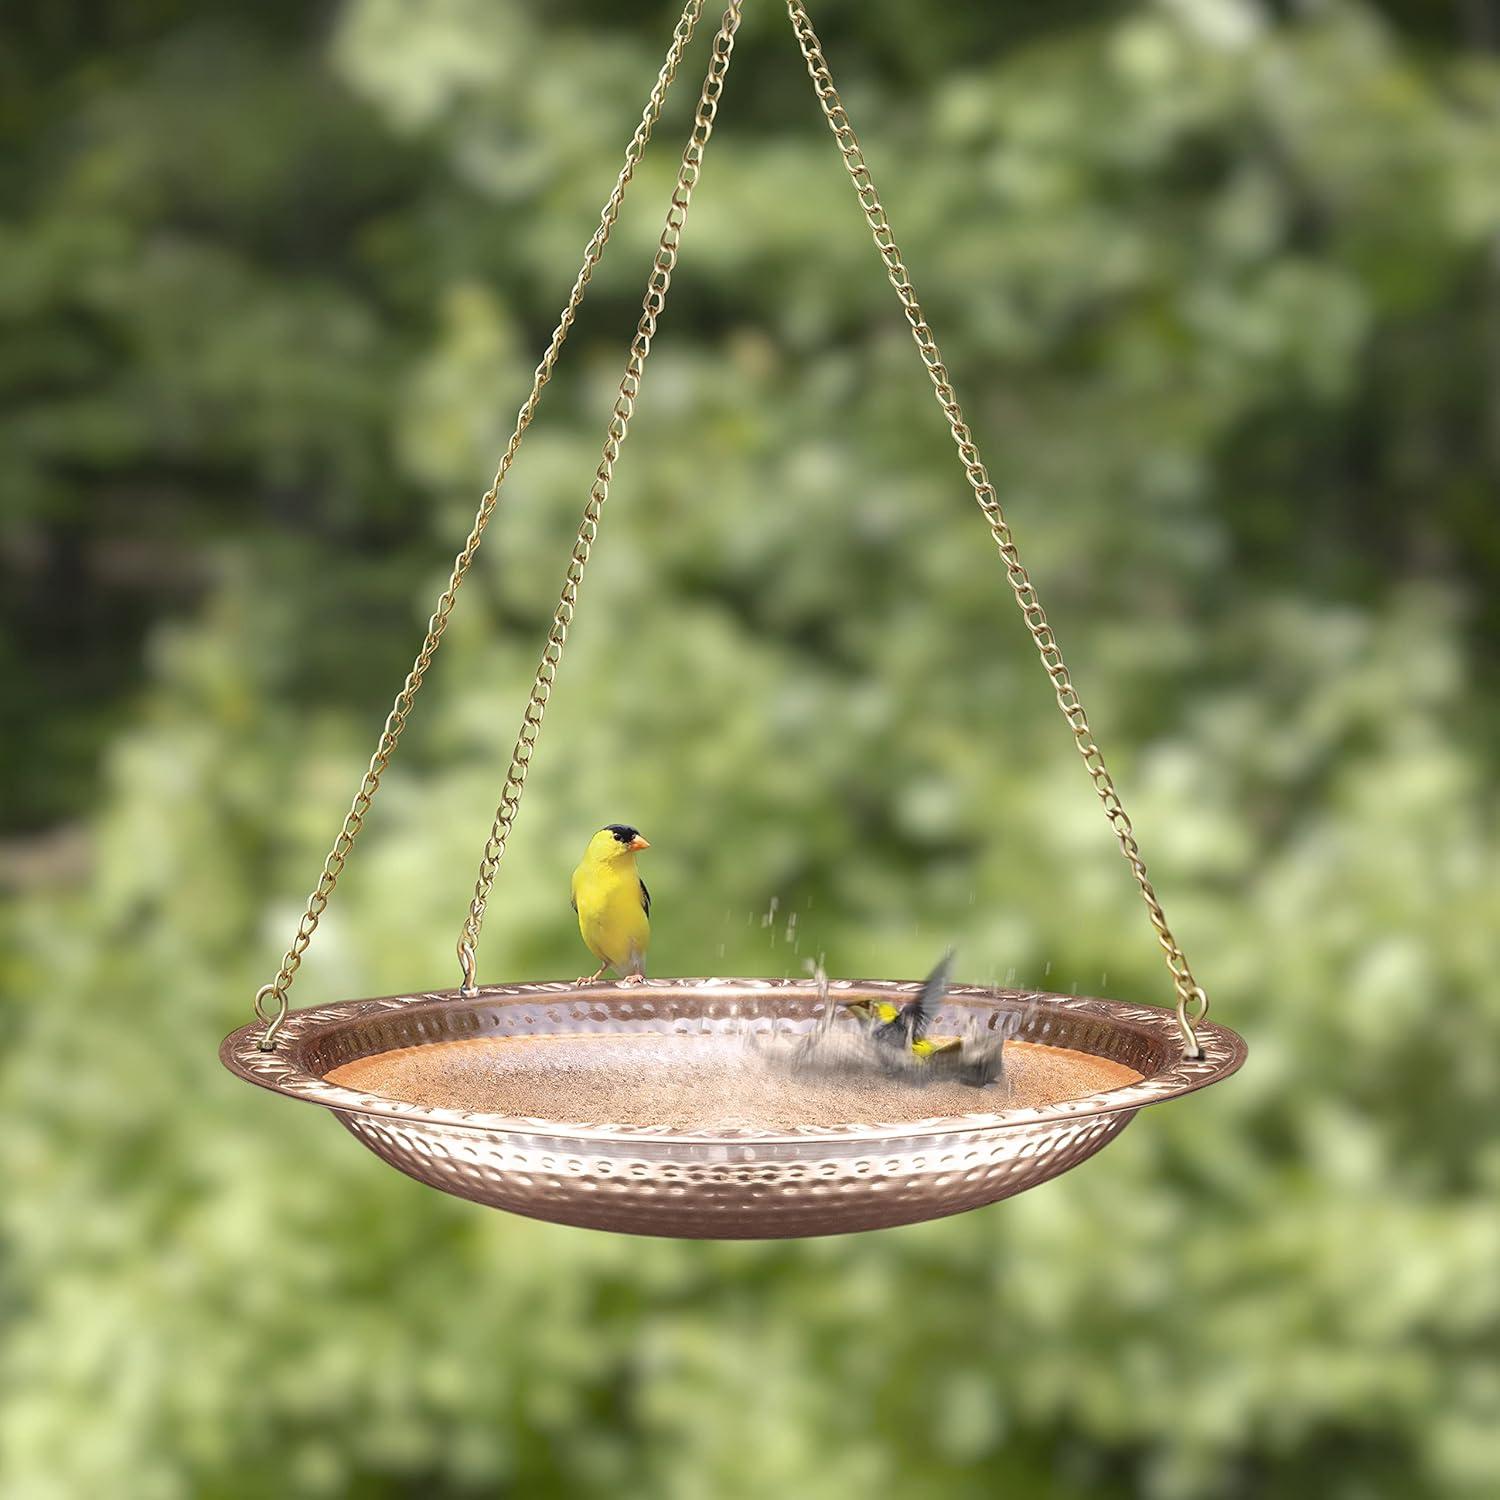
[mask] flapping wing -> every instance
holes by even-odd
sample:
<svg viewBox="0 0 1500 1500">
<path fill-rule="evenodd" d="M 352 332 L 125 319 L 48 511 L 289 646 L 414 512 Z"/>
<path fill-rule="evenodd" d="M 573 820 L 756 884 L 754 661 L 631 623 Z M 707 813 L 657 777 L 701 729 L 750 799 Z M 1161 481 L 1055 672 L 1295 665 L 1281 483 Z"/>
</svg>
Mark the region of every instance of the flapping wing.
<svg viewBox="0 0 1500 1500">
<path fill-rule="evenodd" d="M 902 1009 L 899 1021 L 910 1042 L 922 1040 L 948 990 L 949 976 L 954 958 L 954 950 L 950 948 L 926 979 L 917 997 Z"/>
</svg>

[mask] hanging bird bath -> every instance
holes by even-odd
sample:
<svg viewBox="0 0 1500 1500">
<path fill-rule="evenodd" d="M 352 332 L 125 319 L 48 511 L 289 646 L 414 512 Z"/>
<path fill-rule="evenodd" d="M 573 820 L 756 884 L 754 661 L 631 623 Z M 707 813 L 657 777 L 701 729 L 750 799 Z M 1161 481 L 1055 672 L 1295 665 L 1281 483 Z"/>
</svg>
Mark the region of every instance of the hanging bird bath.
<svg viewBox="0 0 1500 1500">
<path fill-rule="evenodd" d="M 418 1180 L 468 1199 L 555 1222 L 649 1234 L 730 1238 L 785 1237 L 878 1228 L 959 1212 L 1010 1196 L 1070 1168 L 1106 1144 L 1143 1106 L 1202 1088 L 1237 1070 L 1246 1052 L 1235 1033 L 1206 1022 L 1207 1000 L 1167 922 L 1136 838 L 962 411 L 802 0 L 786 0 L 795 40 L 958 452 L 963 471 L 1070 731 L 1143 899 L 1175 988 L 1175 1009 L 998 989 L 951 988 L 935 1020 L 938 1029 L 1004 1039 L 1004 1086 L 973 1087 L 934 1070 L 934 1079 L 814 1077 L 770 1065 L 776 1049 L 816 1030 L 829 1005 L 856 998 L 907 1000 L 919 986 L 875 981 L 812 983 L 747 979 L 670 979 L 634 986 L 567 984 L 478 985 L 477 954 L 484 913 L 509 837 L 668 291 L 740 25 L 742 0 L 729 0 L 717 32 L 601 453 L 457 945 L 463 987 L 291 1012 L 287 995 L 379 787 L 515 458 L 597 266 L 705 1 L 689 0 L 501 460 L 277 975 L 255 995 L 256 1020 L 227 1037 L 220 1054 L 228 1069 L 258 1086 L 325 1106 L 370 1149 Z"/>
<path fill-rule="evenodd" d="M 1005 1028 L 1007 1087 L 805 1089 L 786 1075 L 759 1068 L 745 1038 L 808 1032 L 825 1002 L 813 983 L 740 979 L 671 979 L 639 986 L 526 984 L 348 1002 L 292 1014 L 273 1053 L 259 1050 L 259 1025 L 238 1030 L 223 1043 L 222 1060 L 239 1076 L 279 1093 L 324 1105 L 370 1149 L 417 1180 L 473 1201 L 538 1218 L 599 1229 L 696 1238 L 773 1238 L 875 1229 L 961 1212 L 1014 1195 L 1078 1164 L 1118 1134 L 1142 1106 L 1190 1092 L 1231 1074 L 1245 1057 L 1241 1039 L 1218 1025 L 1201 1026 L 1202 1059 L 1186 1059 L 1170 1011 L 1095 999 L 955 986 L 938 1015 L 941 1029 Z M 916 984 L 834 982 L 831 1001 L 878 994 L 909 998 Z"/>
</svg>

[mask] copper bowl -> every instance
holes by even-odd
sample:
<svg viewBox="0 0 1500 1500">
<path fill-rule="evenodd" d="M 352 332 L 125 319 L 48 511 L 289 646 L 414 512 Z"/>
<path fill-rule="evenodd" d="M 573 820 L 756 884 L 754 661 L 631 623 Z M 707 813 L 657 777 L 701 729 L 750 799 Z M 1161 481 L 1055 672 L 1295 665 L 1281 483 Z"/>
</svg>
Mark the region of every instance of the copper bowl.
<svg viewBox="0 0 1500 1500">
<path fill-rule="evenodd" d="M 688 1045 L 736 1034 L 810 1031 L 822 1012 L 823 998 L 810 982 L 742 979 L 665 979 L 636 986 L 530 983 L 345 1002 L 291 1013 L 270 1053 L 259 1050 L 260 1024 L 240 1028 L 222 1043 L 221 1059 L 232 1072 L 262 1087 L 327 1107 L 360 1141 L 404 1173 L 454 1195 L 531 1217 L 613 1231 L 697 1238 L 781 1238 L 874 1229 L 940 1217 L 995 1202 L 1056 1176 L 1101 1149 L 1142 1106 L 1200 1089 L 1236 1071 L 1246 1055 L 1242 1038 L 1220 1025 L 1201 1024 L 1202 1059 L 1185 1060 L 1172 1011 L 1098 999 L 1001 989 L 954 986 L 937 1018 L 937 1031 L 992 1032 L 1124 1066 L 1140 1077 L 1116 1087 L 1039 1106 L 1016 1107 L 992 1090 L 974 1090 L 975 1111 L 901 1120 L 768 1128 L 737 1122 L 708 1130 L 480 1113 L 362 1091 L 329 1079 L 345 1065 L 401 1050 L 476 1038 L 567 1037 L 575 1047 L 592 1038 L 655 1035 Z M 834 981 L 833 999 L 889 995 L 899 1004 L 919 987 L 914 983 Z"/>
</svg>

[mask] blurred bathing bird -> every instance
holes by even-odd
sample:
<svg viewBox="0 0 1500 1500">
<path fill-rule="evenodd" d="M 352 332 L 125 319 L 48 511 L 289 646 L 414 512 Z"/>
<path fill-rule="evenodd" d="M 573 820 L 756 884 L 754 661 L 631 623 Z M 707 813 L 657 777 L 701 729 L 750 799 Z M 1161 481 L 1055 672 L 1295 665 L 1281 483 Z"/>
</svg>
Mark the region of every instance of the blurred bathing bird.
<svg viewBox="0 0 1500 1500">
<path fill-rule="evenodd" d="M 895 1048 L 922 1059 L 959 1049 L 963 1043 L 958 1036 L 939 1039 L 928 1038 L 927 1031 L 948 989 L 955 950 L 950 948 L 925 980 L 917 996 L 910 1002 L 899 1008 L 890 1001 L 881 999 L 854 999 L 843 1002 L 847 1009 L 864 1021 L 869 1037 L 878 1045 Z"/>
<path fill-rule="evenodd" d="M 582 939 L 601 965 L 593 975 L 580 978 L 579 983 L 595 982 L 612 968 L 627 985 L 642 982 L 650 937 L 651 896 L 637 869 L 636 853 L 651 846 L 636 828 L 621 824 L 610 824 L 593 836 L 571 878 L 572 907 L 577 915 Z"/>
<path fill-rule="evenodd" d="M 1004 1038 L 973 1035 L 933 1037 L 927 1034 L 947 993 L 954 956 L 950 948 L 926 978 L 916 996 L 902 1007 L 882 998 L 856 998 L 843 1001 L 843 1008 L 862 1022 L 855 1046 L 831 1034 L 826 1025 L 807 1038 L 796 1059 L 799 1066 L 814 1065 L 856 1071 L 873 1067 L 916 1084 L 952 1080 L 979 1088 L 1002 1081 Z"/>
</svg>

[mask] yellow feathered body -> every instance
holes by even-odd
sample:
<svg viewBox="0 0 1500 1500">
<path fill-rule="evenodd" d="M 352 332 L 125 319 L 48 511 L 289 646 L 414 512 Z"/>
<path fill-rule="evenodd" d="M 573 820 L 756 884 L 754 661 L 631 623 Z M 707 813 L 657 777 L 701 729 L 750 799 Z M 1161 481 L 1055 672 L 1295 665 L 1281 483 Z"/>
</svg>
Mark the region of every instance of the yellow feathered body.
<svg viewBox="0 0 1500 1500">
<path fill-rule="evenodd" d="M 612 968 L 623 977 L 642 977 L 650 940 L 650 896 L 637 868 L 636 851 L 649 846 L 636 830 L 625 825 L 612 825 L 595 834 L 571 878 L 572 899 L 583 941 L 604 967 Z"/>
<path fill-rule="evenodd" d="M 898 1046 L 904 1037 L 901 1012 L 894 1004 L 884 1001 L 868 1002 L 875 1029 L 881 1040 Z M 958 1049 L 962 1040 L 957 1036 L 940 1039 L 917 1037 L 910 1041 L 910 1052 L 918 1058 L 926 1058 L 938 1053 Z"/>
<path fill-rule="evenodd" d="M 917 997 L 902 1008 L 891 1002 L 873 997 L 845 1002 L 846 1006 L 863 1019 L 873 1040 L 882 1045 L 900 1049 L 919 1059 L 927 1059 L 939 1054 L 961 1050 L 961 1038 L 932 1038 L 927 1036 L 928 1028 L 947 992 L 953 957 L 951 948 L 926 979 Z"/>
</svg>

